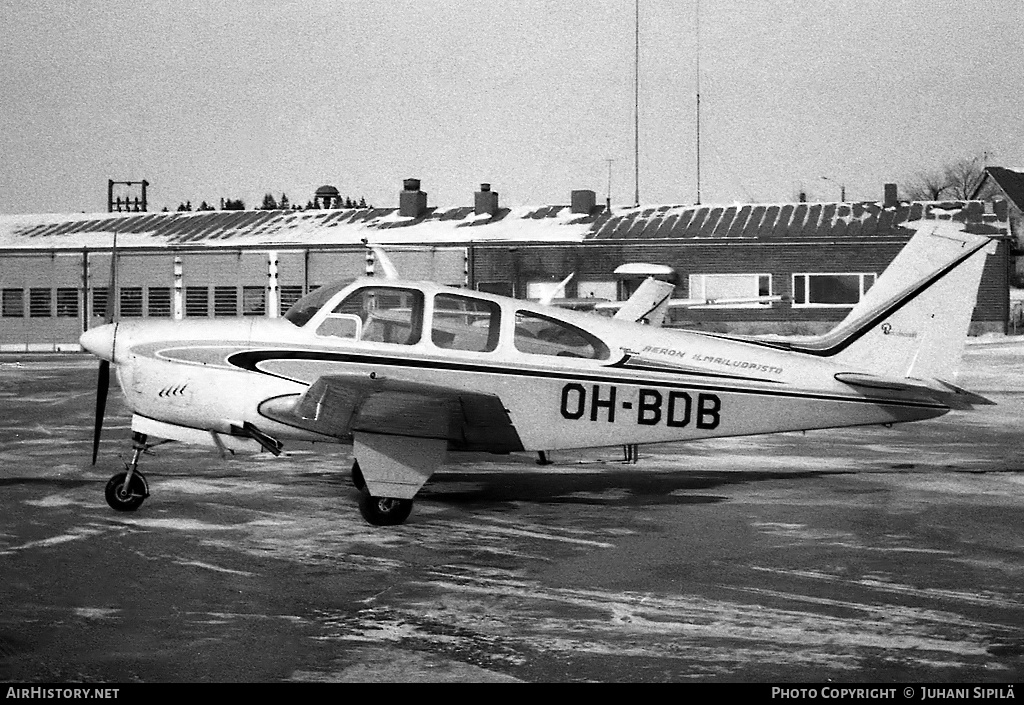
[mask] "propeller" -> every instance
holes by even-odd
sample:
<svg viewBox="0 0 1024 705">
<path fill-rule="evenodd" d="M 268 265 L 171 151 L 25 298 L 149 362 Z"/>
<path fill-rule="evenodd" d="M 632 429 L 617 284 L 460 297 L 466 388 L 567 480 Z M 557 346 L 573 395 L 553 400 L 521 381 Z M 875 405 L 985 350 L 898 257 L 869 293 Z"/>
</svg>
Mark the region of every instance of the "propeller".
<svg viewBox="0 0 1024 705">
<path fill-rule="evenodd" d="M 92 464 L 96 465 L 105 411 L 106 403 L 109 392 L 110 366 L 111 361 L 101 358 L 99 364 L 96 399 L 92 460 Z M 117 304 L 116 277 L 117 242 L 117 229 L 115 225 L 111 255 L 110 276 L 104 315 L 104 324 L 114 323 L 115 315 L 115 308 Z M 113 358 L 114 345 L 111 343 L 111 358 Z M 116 323 L 113 335 L 116 339 Z"/>
<path fill-rule="evenodd" d="M 110 362 L 106 360 L 101 360 L 99 366 L 99 374 L 97 386 L 95 418 L 92 457 L 92 465 L 96 465 L 105 411 L 105 407 L 109 389 Z"/>
</svg>

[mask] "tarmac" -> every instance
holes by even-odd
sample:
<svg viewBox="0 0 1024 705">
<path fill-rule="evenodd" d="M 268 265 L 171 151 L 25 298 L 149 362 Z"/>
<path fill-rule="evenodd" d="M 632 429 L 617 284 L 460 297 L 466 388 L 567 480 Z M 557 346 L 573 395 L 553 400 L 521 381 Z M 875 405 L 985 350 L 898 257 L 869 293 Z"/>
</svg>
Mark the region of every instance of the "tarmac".
<svg viewBox="0 0 1024 705">
<path fill-rule="evenodd" d="M 1011 338 L 970 345 L 959 384 L 998 403 L 909 425 L 800 433 L 641 447 L 637 465 L 623 464 L 622 448 L 551 454 L 554 465 L 538 466 L 533 456 L 459 456 L 423 488 L 406 525 L 374 528 L 360 518 L 348 473 L 351 449 L 221 458 L 215 451 L 170 444 L 142 458 L 152 495 L 134 514 L 113 512 L 102 498 L 106 481 L 130 457 L 129 418 L 118 393 L 111 393 L 99 464 L 90 466 L 96 364 L 84 355 L 0 357 L 0 678 L 4 682 L 516 682 L 1010 683 L 1024 679 L 1024 345 Z"/>
</svg>

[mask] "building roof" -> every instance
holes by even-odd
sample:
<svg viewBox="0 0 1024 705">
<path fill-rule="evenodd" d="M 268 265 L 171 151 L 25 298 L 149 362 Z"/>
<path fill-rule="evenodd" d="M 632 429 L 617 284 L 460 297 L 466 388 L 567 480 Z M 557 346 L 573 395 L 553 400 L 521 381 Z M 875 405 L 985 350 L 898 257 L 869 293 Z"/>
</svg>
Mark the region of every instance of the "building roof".
<svg viewBox="0 0 1024 705">
<path fill-rule="evenodd" d="M 1024 169 L 1013 169 L 1001 167 L 986 167 L 985 175 L 981 182 L 975 190 L 974 197 L 978 196 L 989 182 L 993 182 L 1016 207 L 1020 211 L 1024 211 Z"/>
<path fill-rule="evenodd" d="M 765 240 L 852 237 L 909 237 L 910 231 L 900 227 L 905 222 L 923 219 L 950 219 L 973 223 L 1005 223 L 1006 216 L 985 214 L 985 204 L 979 201 L 960 202 L 915 202 L 886 207 L 876 202 L 837 203 L 739 204 L 714 206 L 670 205 L 615 208 L 609 213 L 600 205 L 587 214 L 572 213 L 569 206 L 502 208 L 494 214 L 475 214 L 473 207 L 429 208 L 416 218 L 401 217 L 397 208 L 375 208 L 295 211 L 275 210 L 0 216 L 0 249 L 109 249 L 116 231 L 119 248 L 215 248 L 361 245 L 364 239 L 374 244 L 454 244 L 470 242 L 581 242 L 587 240 L 664 240 L 668 239 Z"/>
</svg>

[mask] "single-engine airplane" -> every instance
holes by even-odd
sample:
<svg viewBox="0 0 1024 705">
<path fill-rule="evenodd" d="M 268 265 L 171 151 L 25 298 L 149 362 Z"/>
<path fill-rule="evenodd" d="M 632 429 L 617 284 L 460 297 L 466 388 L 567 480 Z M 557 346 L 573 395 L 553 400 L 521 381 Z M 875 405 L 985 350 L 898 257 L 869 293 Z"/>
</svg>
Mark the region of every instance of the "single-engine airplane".
<svg viewBox="0 0 1024 705">
<path fill-rule="evenodd" d="M 295 440 L 353 444 L 352 479 L 361 490 L 360 512 L 371 525 L 399 525 L 410 515 L 413 497 L 452 451 L 484 451 L 496 454 L 639 444 L 912 421 L 991 402 L 954 384 L 986 256 L 996 244 L 991 236 L 970 234 L 951 221 L 921 221 L 914 236 L 848 316 L 828 334 L 800 339 L 759 339 L 667 329 L 432 283 L 373 277 L 318 289 L 300 300 L 281 319 L 117 321 L 84 332 L 80 344 L 101 360 L 93 460 L 98 448 L 111 364 L 132 414 L 133 458 L 106 486 L 106 500 L 114 510 L 135 511 L 150 494 L 138 466 L 141 453 L 166 440 L 203 444 L 223 450 L 264 450 L 277 454 Z"/>
</svg>

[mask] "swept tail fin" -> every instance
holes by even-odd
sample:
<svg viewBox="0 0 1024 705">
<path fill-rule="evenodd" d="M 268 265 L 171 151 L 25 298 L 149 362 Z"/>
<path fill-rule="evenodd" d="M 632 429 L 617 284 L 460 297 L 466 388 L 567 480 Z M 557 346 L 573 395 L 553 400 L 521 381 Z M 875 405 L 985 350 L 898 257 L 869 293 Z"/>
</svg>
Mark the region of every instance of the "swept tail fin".
<svg viewBox="0 0 1024 705">
<path fill-rule="evenodd" d="M 795 349 L 821 356 L 827 356 L 846 367 L 863 370 L 883 377 L 955 380 L 976 300 L 986 254 L 995 251 L 993 236 L 965 232 L 962 224 L 952 221 L 922 221 L 916 224 L 917 232 L 849 315 L 831 333 L 791 345 Z"/>
</svg>

